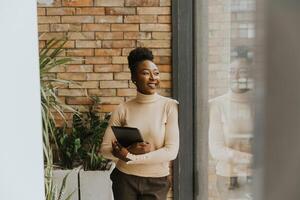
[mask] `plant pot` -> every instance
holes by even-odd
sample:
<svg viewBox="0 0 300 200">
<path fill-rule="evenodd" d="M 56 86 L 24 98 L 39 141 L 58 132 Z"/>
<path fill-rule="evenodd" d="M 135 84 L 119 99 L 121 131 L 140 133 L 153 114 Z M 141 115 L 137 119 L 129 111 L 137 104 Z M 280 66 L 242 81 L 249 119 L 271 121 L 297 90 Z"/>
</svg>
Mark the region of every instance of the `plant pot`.
<svg viewBox="0 0 300 200">
<path fill-rule="evenodd" d="M 65 170 L 57 169 L 53 170 L 53 182 L 57 189 L 57 193 L 59 193 L 64 178 L 69 172 L 69 174 L 66 180 L 65 188 L 63 191 L 63 199 L 67 198 L 72 192 L 73 194 L 71 198 L 73 200 L 78 200 L 78 170 L 79 172 L 78 167 L 77 169 L 69 170 Z"/>
<path fill-rule="evenodd" d="M 105 171 L 85 171 L 82 169 L 79 171 L 80 183 L 79 182 L 80 188 L 80 194 L 81 200 L 113 200 L 112 185 L 112 183 L 110 179 L 110 175 L 116 165 L 113 162 L 110 169 Z"/>
</svg>

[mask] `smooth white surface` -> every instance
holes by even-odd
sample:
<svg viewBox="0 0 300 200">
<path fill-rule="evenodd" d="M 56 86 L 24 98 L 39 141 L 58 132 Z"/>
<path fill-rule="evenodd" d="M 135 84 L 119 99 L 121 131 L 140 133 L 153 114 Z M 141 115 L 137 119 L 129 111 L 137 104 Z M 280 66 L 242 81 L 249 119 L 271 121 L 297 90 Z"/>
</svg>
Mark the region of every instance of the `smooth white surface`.
<svg viewBox="0 0 300 200">
<path fill-rule="evenodd" d="M 0 56 L 1 60 L 0 67 L 0 90 L 1 94 L 0 103 L 0 164 L 0 200 L 44 200 L 43 158 L 42 147 L 42 135 L 40 105 L 38 54 L 37 19 L 37 5 L 36 0 L 0 0 L 0 24 L 1 28 L 0 37 Z"/>
</svg>

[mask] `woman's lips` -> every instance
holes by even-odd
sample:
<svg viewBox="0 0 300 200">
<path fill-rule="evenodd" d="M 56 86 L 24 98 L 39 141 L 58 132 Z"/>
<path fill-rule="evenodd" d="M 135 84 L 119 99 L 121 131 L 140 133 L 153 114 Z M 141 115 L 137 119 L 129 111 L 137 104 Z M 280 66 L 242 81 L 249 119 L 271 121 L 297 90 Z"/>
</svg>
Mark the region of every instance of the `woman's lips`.
<svg viewBox="0 0 300 200">
<path fill-rule="evenodd" d="M 150 88 L 155 89 L 156 87 L 156 83 L 149 83 L 147 84 Z"/>
</svg>

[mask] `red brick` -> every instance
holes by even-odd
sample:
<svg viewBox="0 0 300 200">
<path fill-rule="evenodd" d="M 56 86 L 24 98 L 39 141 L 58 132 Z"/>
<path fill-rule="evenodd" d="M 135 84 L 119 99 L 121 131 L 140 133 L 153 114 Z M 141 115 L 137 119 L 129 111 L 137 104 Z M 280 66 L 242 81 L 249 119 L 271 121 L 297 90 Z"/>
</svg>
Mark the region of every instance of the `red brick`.
<svg viewBox="0 0 300 200">
<path fill-rule="evenodd" d="M 171 49 L 152 49 L 152 52 L 154 56 L 171 56 Z"/>
<path fill-rule="evenodd" d="M 125 6 L 151 6 L 149 7 L 154 6 L 159 6 L 160 3 L 159 0 L 125 0 Z"/>
<path fill-rule="evenodd" d="M 158 89 L 157 92 L 161 95 L 163 96 L 172 98 L 171 91 L 171 89 L 170 88 L 166 88 L 164 89 Z"/>
<path fill-rule="evenodd" d="M 87 94 L 86 90 L 82 89 L 58 89 L 58 96 L 86 96 Z"/>
<path fill-rule="evenodd" d="M 84 58 L 82 57 L 77 56 L 74 58 L 73 59 L 70 63 L 69 61 L 69 64 L 75 64 L 73 65 L 79 64 L 83 64 L 84 62 Z"/>
<path fill-rule="evenodd" d="M 93 72 L 93 65 L 68 65 L 66 68 L 66 72 Z"/>
<path fill-rule="evenodd" d="M 62 23 L 93 23 L 94 21 L 94 17 L 92 16 L 62 16 Z"/>
<path fill-rule="evenodd" d="M 121 72 L 123 67 L 121 66 L 123 65 L 95 65 L 94 67 L 94 71 L 97 72 Z"/>
<path fill-rule="evenodd" d="M 116 89 L 88 89 L 88 94 L 91 96 L 116 96 Z"/>
<path fill-rule="evenodd" d="M 42 16 L 46 15 L 46 11 L 45 10 L 47 9 L 43 8 L 37 8 L 37 14 L 38 16 Z"/>
<path fill-rule="evenodd" d="M 69 49 L 67 52 L 67 56 L 94 56 L 94 49 Z"/>
<path fill-rule="evenodd" d="M 76 43 L 76 48 L 101 48 L 101 41 L 97 40 L 90 40 L 92 41 L 86 40 L 82 40 L 84 41 L 77 40 Z"/>
<path fill-rule="evenodd" d="M 48 70 L 48 72 L 65 72 L 66 71 L 65 66 L 61 65 L 62 66 L 56 66 Z"/>
<path fill-rule="evenodd" d="M 172 84 L 171 85 L 171 81 L 160 81 L 159 87 L 162 88 L 171 88 Z"/>
<path fill-rule="evenodd" d="M 128 81 L 100 81 L 100 88 L 128 88 Z"/>
<path fill-rule="evenodd" d="M 87 97 L 67 97 L 66 99 L 66 103 L 69 105 L 91 105 L 93 104 L 93 100 L 91 98 Z"/>
<path fill-rule="evenodd" d="M 119 104 L 123 102 L 124 102 L 124 97 L 100 97 L 100 101 L 101 105 L 107 104 L 111 105 L 109 104 Z"/>
<path fill-rule="evenodd" d="M 49 24 L 38 24 L 38 31 L 41 32 L 49 32 L 50 31 Z"/>
<path fill-rule="evenodd" d="M 122 48 L 135 47 L 135 41 L 133 40 L 115 40 L 113 41 L 103 41 L 102 43 L 102 47 L 105 48 Z"/>
<path fill-rule="evenodd" d="M 123 21 L 123 16 L 96 16 L 95 19 L 95 23 L 122 23 Z"/>
<path fill-rule="evenodd" d="M 86 57 L 85 62 L 87 64 L 111 64 L 111 58 L 109 57 Z"/>
<path fill-rule="evenodd" d="M 80 6 L 93 6 L 93 0 L 62 0 L 62 5 L 65 6 L 74 6 L 74 7 L 78 6 L 82 7 Z"/>
<path fill-rule="evenodd" d="M 48 17 L 50 15 L 74 15 L 75 13 L 75 8 L 48 8 L 46 9 Z"/>
<path fill-rule="evenodd" d="M 169 15 L 171 14 L 171 10 L 170 7 L 140 7 L 138 8 L 137 9 L 137 14 L 141 15 L 145 15 L 149 14 L 154 15 Z"/>
<path fill-rule="evenodd" d="M 39 39 L 40 40 L 49 40 L 53 38 L 58 39 L 63 39 L 65 35 L 64 33 L 46 33 L 48 32 L 40 34 Z"/>
<path fill-rule="evenodd" d="M 160 72 L 167 72 L 171 73 L 171 65 L 157 65 L 159 69 Z"/>
<path fill-rule="evenodd" d="M 43 41 L 39 40 L 39 47 L 40 49 L 44 47 L 45 45 L 45 41 Z"/>
<path fill-rule="evenodd" d="M 69 80 L 86 80 L 86 74 L 84 73 L 59 73 L 57 74 L 58 78 L 57 76 L 58 79 Z"/>
<path fill-rule="evenodd" d="M 81 31 L 81 24 L 51 24 L 50 27 L 52 32 L 60 32 L 75 31 Z"/>
<path fill-rule="evenodd" d="M 171 57 L 167 56 L 155 56 L 154 59 L 154 63 L 159 64 L 171 64 Z"/>
<path fill-rule="evenodd" d="M 152 32 L 152 38 L 155 39 L 171 39 L 171 35 L 172 36 L 170 32 Z"/>
<path fill-rule="evenodd" d="M 124 16 L 124 23 L 156 23 L 157 21 L 157 16 L 155 15 L 132 15 L 130 16 Z"/>
<path fill-rule="evenodd" d="M 133 48 L 123 48 L 122 51 L 122 56 L 128 56 L 130 52 L 131 50 L 132 52 Z"/>
<path fill-rule="evenodd" d="M 38 7 L 61 7 L 61 0 L 54 0 L 52 4 L 49 5 L 47 4 L 38 3 Z"/>
<path fill-rule="evenodd" d="M 95 0 L 95 6 L 112 7 L 116 6 L 123 7 L 124 5 L 124 0 Z"/>
<path fill-rule="evenodd" d="M 128 63 L 127 58 L 127 57 L 118 56 L 116 57 L 112 57 L 112 63 L 115 64 L 127 64 Z"/>
<path fill-rule="evenodd" d="M 75 42 L 73 41 L 67 41 L 63 46 L 62 48 L 66 49 L 70 48 L 74 48 L 75 46 Z M 58 45 L 54 45 L 53 48 L 55 48 L 59 47 L 60 44 L 56 44 Z M 58 39 L 62 39 L 64 38 L 60 38 Z"/>
<path fill-rule="evenodd" d="M 117 89 L 117 96 L 136 96 L 136 89 Z"/>
<path fill-rule="evenodd" d="M 76 14 L 79 15 L 104 15 L 105 13 L 105 9 L 103 8 L 92 7 L 90 8 L 76 8 Z"/>
<path fill-rule="evenodd" d="M 88 40 L 95 39 L 94 34 L 94 32 L 68 32 L 67 34 L 67 38 L 70 40 Z"/>
<path fill-rule="evenodd" d="M 161 32 L 166 31 L 170 32 L 171 30 L 171 25 L 169 24 L 141 24 L 140 27 L 140 31 L 159 31 Z"/>
<path fill-rule="evenodd" d="M 158 16 L 158 23 L 171 23 L 171 16 Z"/>
<path fill-rule="evenodd" d="M 171 6 L 171 0 L 160 0 L 160 6 Z"/>
<path fill-rule="evenodd" d="M 149 32 L 124 32 L 124 39 L 151 39 L 151 33 Z"/>
<path fill-rule="evenodd" d="M 85 31 L 110 31 L 110 24 L 83 24 L 82 30 Z"/>
<path fill-rule="evenodd" d="M 99 105 L 99 110 L 102 112 L 112 112 L 116 109 L 118 105 Z"/>
<path fill-rule="evenodd" d="M 134 8 L 125 8 L 121 7 L 119 8 L 105 8 L 105 14 L 108 15 L 135 15 L 136 13 L 136 9 Z"/>
<path fill-rule="evenodd" d="M 95 56 L 120 56 L 121 54 L 121 49 L 95 49 Z"/>
<path fill-rule="evenodd" d="M 160 80 L 169 80 L 170 82 L 171 78 L 171 73 L 160 73 L 159 77 L 160 75 Z"/>
<path fill-rule="evenodd" d="M 114 80 L 130 80 L 131 78 L 131 73 L 127 72 L 121 72 L 119 73 L 114 73 Z"/>
<path fill-rule="evenodd" d="M 58 16 L 39 16 L 38 19 L 38 23 L 40 24 L 51 23 L 49 24 L 54 23 L 60 23 L 60 17 Z"/>
<path fill-rule="evenodd" d="M 123 64 L 123 71 L 126 72 L 130 72 L 130 70 L 128 66 L 128 64 Z"/>
<path fill-rule="evenodd" d="M 113 80 L 113 74 L 111 73 L 88 73 L 87 76 L 87 80 Z"/>
<path fill-rule="evenodd" d="M 111 31 L 139 31 L 139 25 L 135 24 L 112 24 L 111 27 Z"/>
<path fill-rule="evenodd" d="M 129 81 L 129 88 L 131 88 L 136 89 L 136 85 L 131 81 Z"/>
<path fill-rule="evenodd" d="M 51 83 L 53 87 L 58 88 L 68 88 L 68 83 L 57 82 L 53 82 Z"/>
<path fill-rule="evenodd" d="M 95 33 L 96 35 L 96 39 L 107 40 L 122 39 L 123 39 L 123 32 L 97 32 Z"/>
<path fill-rule="evenodd" d="M 69 84 L 69 88 L 99 88 L 99 82 L 97 81 L 76 81 L 75 83 L 71 83 Z"/>
<path fill-rule="evenodd" d="M 138 40 L 137 42 L 137 46 L 145 47 L 150 48 L 170 48 L 171 46 L 171 41 L 169 40 Z"/>
</svg>

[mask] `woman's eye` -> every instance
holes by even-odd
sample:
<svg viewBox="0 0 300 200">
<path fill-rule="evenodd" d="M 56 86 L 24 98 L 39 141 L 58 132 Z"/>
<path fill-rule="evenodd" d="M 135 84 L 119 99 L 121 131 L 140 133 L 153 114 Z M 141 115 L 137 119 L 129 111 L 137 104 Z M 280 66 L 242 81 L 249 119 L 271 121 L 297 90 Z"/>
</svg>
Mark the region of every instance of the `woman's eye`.
<svg viewBox="0 0 300 200">
<path fill-rule="evenodd" d="M 158 72 L 153 73 L 156 75 L 157 75 L 161 74 Z"/>
<path fill-rule="evenodd" d="M 141 74 L 146 75 L 150 74 L 148 73 L 150 72 L 144 72 Z"/>
</svg>

